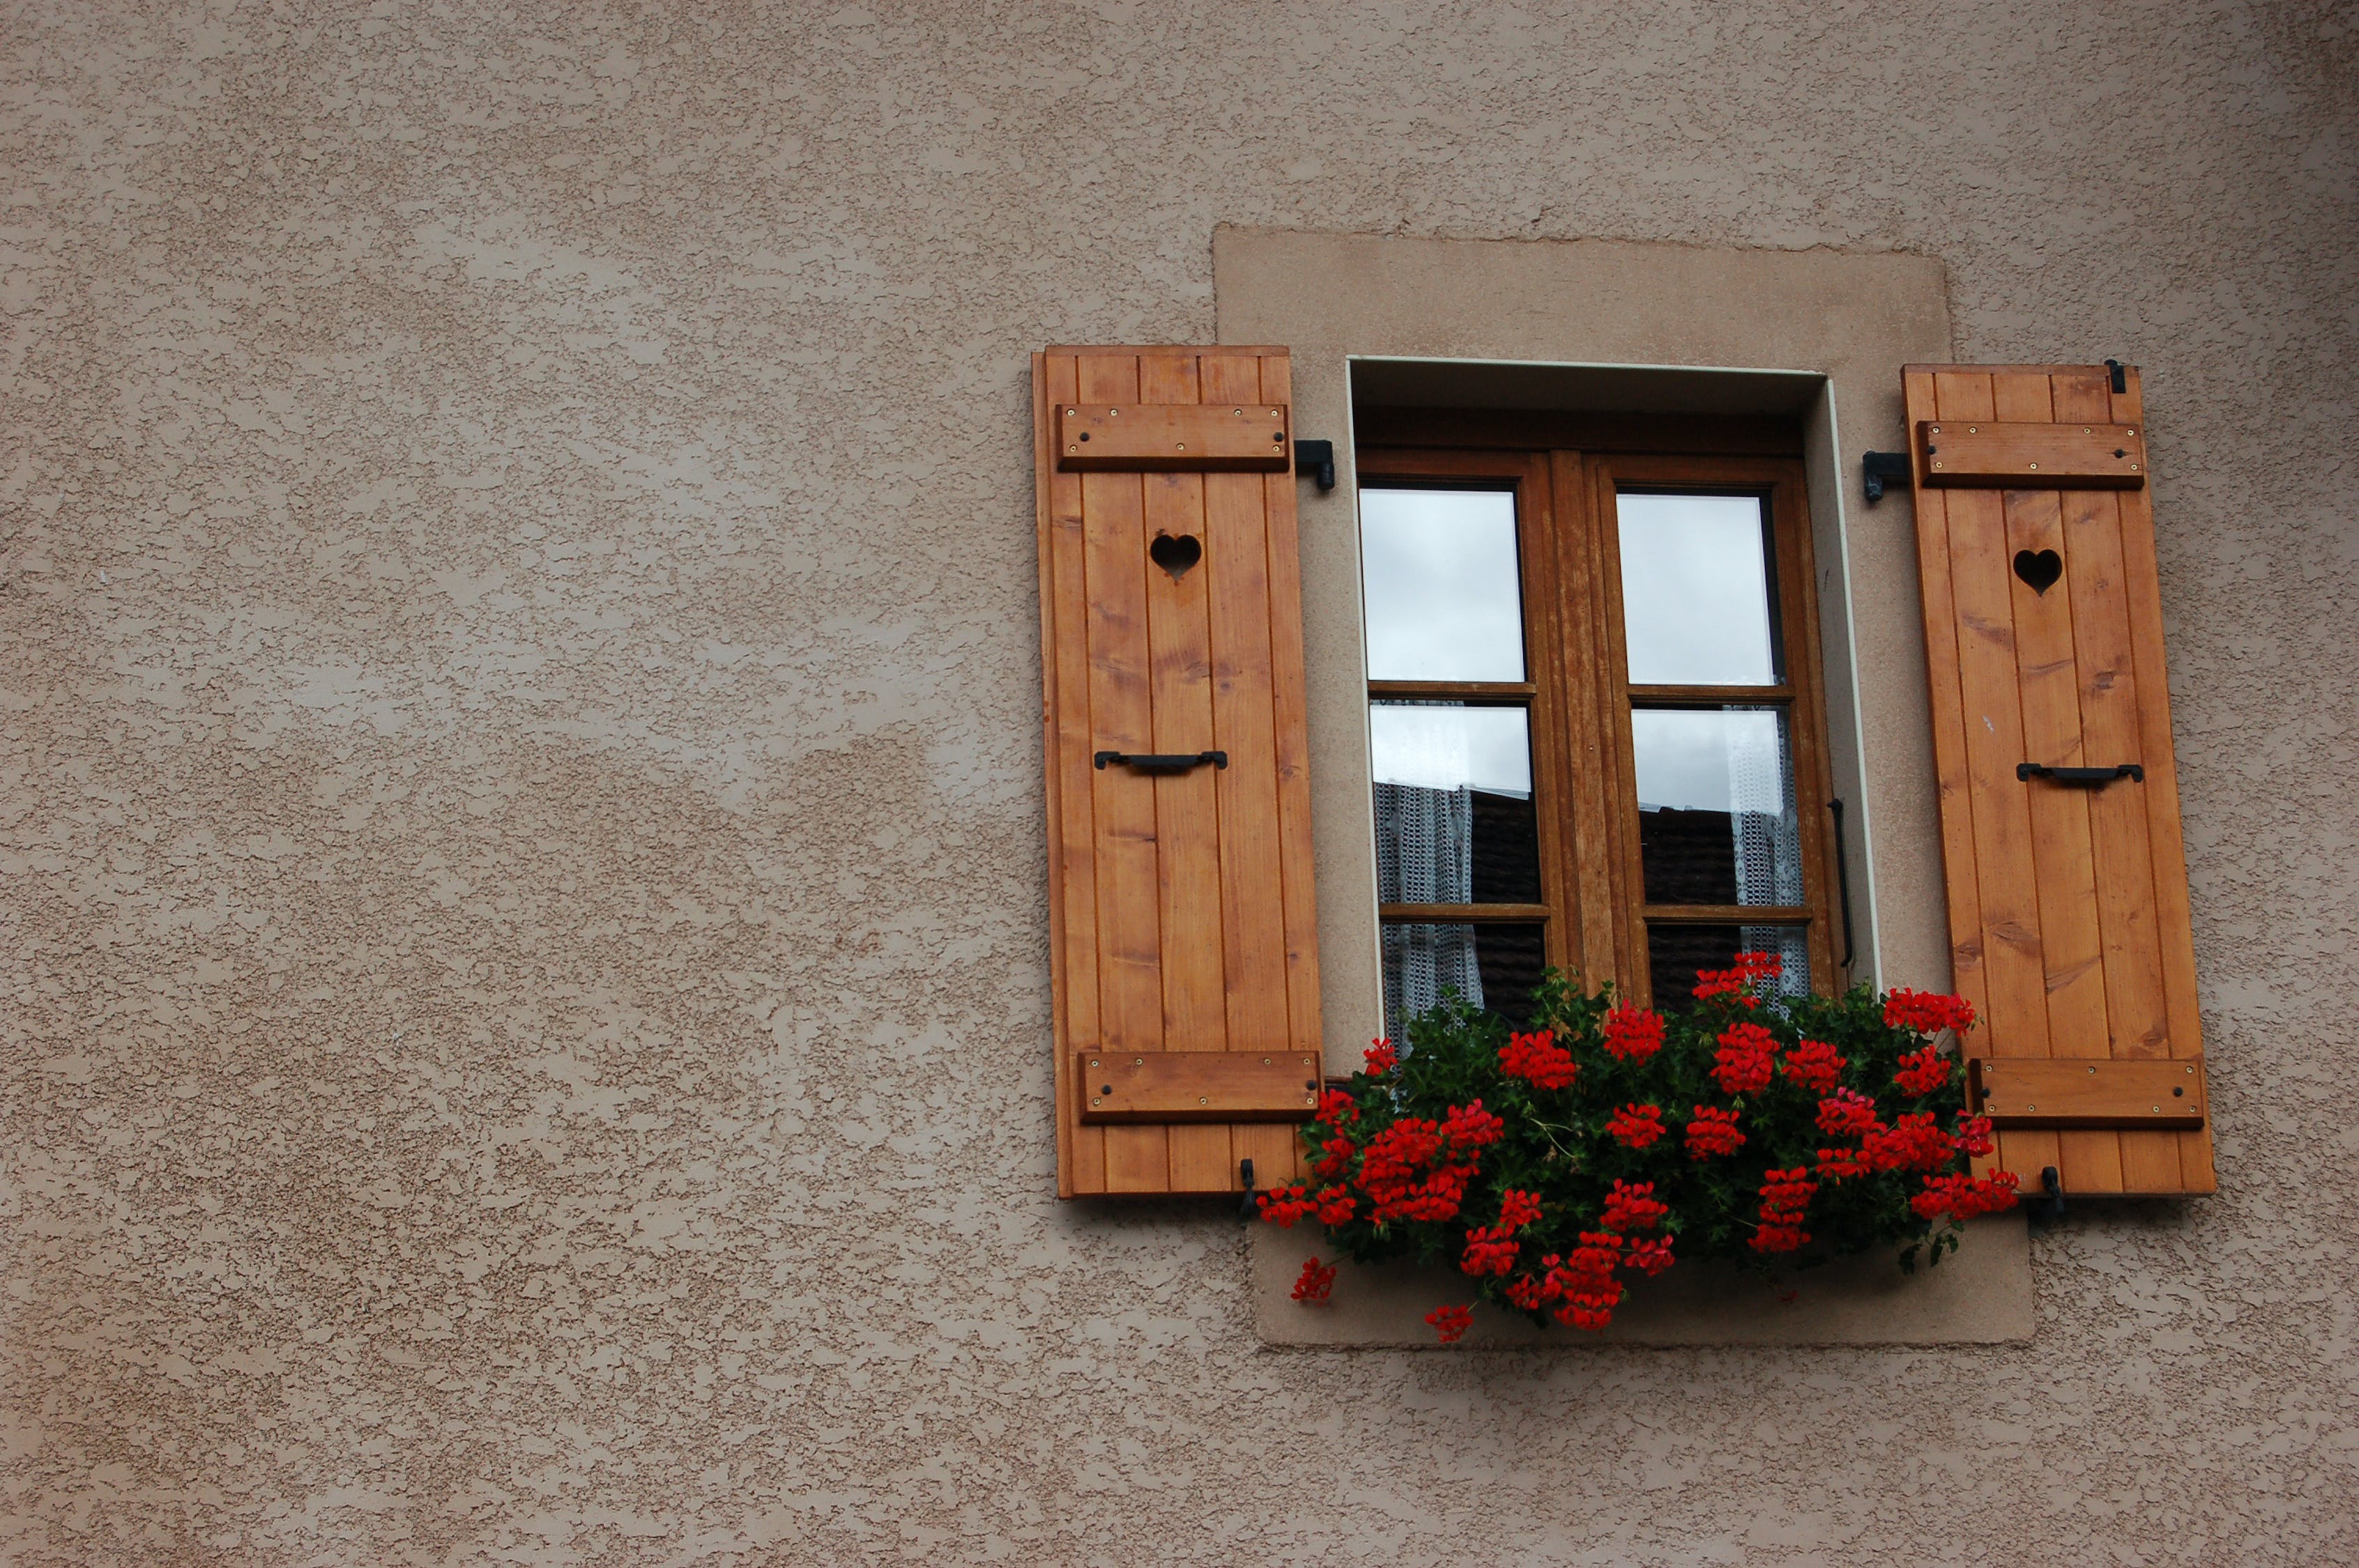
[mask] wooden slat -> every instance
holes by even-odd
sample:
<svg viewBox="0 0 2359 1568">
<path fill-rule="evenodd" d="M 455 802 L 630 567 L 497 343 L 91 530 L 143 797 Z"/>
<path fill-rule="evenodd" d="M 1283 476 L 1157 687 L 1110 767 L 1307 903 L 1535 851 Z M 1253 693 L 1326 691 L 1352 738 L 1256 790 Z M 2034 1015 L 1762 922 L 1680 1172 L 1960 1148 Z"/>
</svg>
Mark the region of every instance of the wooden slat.
<svg viewBox="0 0 2359 1568">
<path fill-rule="evenodd" d="M 2027 798 L 2051 1055 L 2104 1058 L 2111 1054 L 2086 791 L 2030 785 L 2017 782 Z M 2009 581 L 2026 760 L 2054 765 L 2079 765 L 2083 760 L 2071 594 L 2061 581 L 2040 592 L 2011 569 Z M 2009 567 L 2021 552 L 2063 551 L 2060 493 L 2052 489 L 2002 492 Z M 2117 1192 L 2122 1188 L 2118 1139 L 2109 1134 L 2067 1131 L 2059 1137 L 2060 1174 L 2072 1192 Z M 2053 412 L 2049 377 L 2007 372 L 1993 376 L 1994 405 L 2002 419 L 2047 421 Z"/>
<path fill-rule="evenodd" d="M 1075 1124 L 1076 1090 L 1066 1081 L 1071 1045 L 1099 1039 L 1097 938 L 1091 744 L 1088 705 L 1087 609 L 1080 476 L 1055 472 L 1049 460 L 1050 406 L 1057 399 L 1077 396 L 1077 365 L 1073 356 L 1043 354 L 1035 362 L 1042 589 L 1041 598 L 1049 827 L 1051 852 L 1050 883 L 1059 1128 L 1059 1187 L 1060 1197 L 1103 1192 L 1105 1184 L 1103 1133 Z"/>
<path fill-rule="evenodd" d="M 1134 1053 L 1163 1048 L 1159 878 L 1153 780 L 1125 769 L 1093 770 L 1098 884 L 1101 1040 L 1103 1048 Z M 1082 475 L 1087 569 L 1091 727 L 1095 749 L 1154 752 L 1147 600 L 1148 573 L 1143 477 L 1125 472 Z M 1110 1128 L 1105 1134 L 1107 1192 L 1143 1193 L 1169 1191 L 1168 1135 L 1160 1126 Z M 1107 402 L 1137 402 L 1137 356 L 1092 355 L 1079 358 L 1077 397 Z"/>
<path fill-rule="evenodd" d="M 2201 1057 L 2202 1051 L 2189 891 L 2175 762 L 2150 488 L 2119 496 L 2119 514 L 2131 640 L 2137 666 L 2139 729 L 2147 774 L 2141 795 L 2147 808 L 2169 1054 L 2174 1058 Z M 2180 1192 L 2207 1193 L 2216 1190 L 2209 1126 L 2179 1135 Z M 2109 395 L 2114 420 L 2145 429 L 2140 375 L 2135 368 L 2125 371 L 2124 393 Z"/>
<path fill-rule="evenodd" d="M 2105 1060 L 1969 1058 L 1969 1104 L 2001 1130 L 2029 1127 L 2065 1129 L 2200 1129 L 2208 1116 L 2201 1059 Z M 2141 1131 L 2138 1136 L 2172 1136 L 2176 1134 Z M 2104 1136 L 2082 1130 L 2080 1136 Z"/>
<path fill-rule="evenodd" d="M 1950 536 L 1945 496 L 1919 489 L 1916 497 L 1921 602 L 1928 656 L 1929 691 L 1952 963 L 1952 987 L 1973 1005 L 1987 1039 L 1990 1001 L 1984 950 L 1968 765 L 1955 600 L 1951 581 Z M 1903 373 L 1904 401 L 1909 418 L 1930 417 L 1936 407 L 1934 374 L 1913 366 Z M 1995 1163 L 1995 1155 L 1976 1161 L 1978 1173 Z"/>
<path fill-rule="evenodd" d="M 1283 891 L 1290 1044 L 1298 1048 L 1317 1050 L 1321 1042 L 1308 747 L 1307 693 L 1302 651 L 1301 593 L 1294 477 L 1289 474 L 1265 477 L 1272 627 L 1272 685 L 1279 812 L 1279 870 Z M 1262 359 L 1262 396 L 1273 406 L 1285 406 L 1290 400 L 1289 364 L 1281 353 Z"/>
<path fill-rule="evenodd" d="M 1156 378 L 1186 370 L 1187 392 L 1194 393 L 1194 360 L 1176 355 L 1146 355 L 1140 360 L 1143 402 L 1130 406 L 1077 402 L 1059 407 L 1059 468 L 1074 471 L 1112 470 L 1136 472 L 1282 471 L 1290 466 L 1290 448 L 1287 438 L 1288 409 L 1282 404 L 1265 404 L 1257 397 L 1218 406 L 1172 396 L 1179 384 L 1158 386 Z"/>
<path fill-rule="evenodd" d="M 1073 1054 L 1083 1098 L 1082 1116 L 1084 1122 L 1155 1122 L 1177 1124 L 1240 1121 L 1301 1124 L 1315 1111 L 1322 1075 L 1319 1054 L 1308 1052 L 1173 1051 L 1128 1054 L 1084 1051 Z M 1173 1126 L 1172 1133 L 1220 1133 L 1225 1148 L 1228 1126 Z"/>
<path fill-rule="evenodd" d="M 2141 433 L 2136 427 L 2105 423 L 2053 423 L 2043 411 L 2037 420 L 2013 421 L 2013 411 L 2002 404 L 1997 421 L 1952 418 L 1920 421 L 1917 427 L 1928 483 L 1936 488 L 1973 486 L 2010 488 L 2134 489 L 2145 484 L 2145 455 Z M 2045 390 L 2051 378 L 2038 372 L 2001 372 L 1996 380 Z"/>
<path fill-rule="evenodd" d="M 1971 816 L 1990 1038 L 2007 1040 L 2010 1054 L 2045 1057 L 2050 1054 L 2027 795 L 2014 772 L 2025 756 L 2012 617 L 2012 577 L 2001 493 L 1987 489 L 1947 492 L 1948 546 L 1967 781 L 1966 802 Z M 1973 373 L 1945 373 L 1934 376 L 1937 419 L 1995 419 L 1992 376 Z M 2008 1169 L 2036 1172 L 2060 1160 L 2053 1133 L 2026 1132 L 2002 1138 L 1997 1156 Z"/>
<path fill-rule="evenodd" d="M 1220 842 L 1215 769 L 1160 774 L 1147 782 L 1155 795 L 1158 906 L 1165 1046 L 1193 1053 L 1225 1049 Z M 1158 568 L 1147 571 L 1154 750 L 1191 755 L 1214 747 L 1208 572 L 1199 564 L 1178 574 Z M 1203 539 L 1205 475 L 1140 463 L 1150 474 L 1144 481 L 1146 536 Z M 1220 1188 L 1231 1163 L 1226 1126 L 1174 1126 L 1168 1133 L 1168 1188 L 1180 1193 Z M 1196 400 L 1200 379 L 1193 357 L 1142 355 L 1139 374 L 1141 400 L 1169 414 Z"/>
<path fill-rule="evenodd" d="M 2094 765 L 2139 761 L 2144 754 L 2138 722 L 2139 674 L 2131 640 L 2120 526 L 2120 497 L 2111 491 L 2068 492 L 2061 498 L 2065 568 L 2074 626 L 2083 758 Z M 2104 869 L 2094 888 L 2105 976 L 2110 1054 L 2117 1058 L 2160 1057 L 2169 1054 L 2145 785 L 2126 782 L 2086 794 L 2093 860 Z M 2175 1192 L 2180 1185 L 2178 1134 L 2138 1130 L 2115 1139 L 2123 1190 Z M 2052 377 L 2055 416 L 2060 420 L 2096 421 L 2111 416 L 2106 377 L 2095 372 Z"/>
</svg>

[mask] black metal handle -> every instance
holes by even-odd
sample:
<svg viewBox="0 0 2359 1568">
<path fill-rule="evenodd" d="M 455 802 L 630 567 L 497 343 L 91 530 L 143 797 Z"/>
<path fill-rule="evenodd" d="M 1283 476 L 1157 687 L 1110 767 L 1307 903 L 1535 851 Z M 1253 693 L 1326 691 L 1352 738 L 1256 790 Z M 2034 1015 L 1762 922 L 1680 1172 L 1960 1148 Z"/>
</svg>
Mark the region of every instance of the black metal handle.
<svg viewBox="0 0 2359 1568">
<path fill-rule="evenodd" d="M 1183 772 L 1206 763 L 1223 770 L 1229 764 L 1225 751 L 1212 750 L 1194 753 L 1152 754 L 1129 754 L 1110 751 L 1100 751 L 1093 755 L 1096 769 L 1103 770 L 1111 765 L 1126 766 L 1144 772 Z"/>
<path fill-rule="evenodd" d="M 2142 764 L 2125 763 L 2109 767 L 2069 767 L 2042 765 L 2027 762 L 2018 764 L 2017 772 L 2019 781 L 2046 778 L 2066 785 L 2081 787 L 2099 787 L 2123 778 L 2143 783 L 2145 775 Z"/>
</svg>

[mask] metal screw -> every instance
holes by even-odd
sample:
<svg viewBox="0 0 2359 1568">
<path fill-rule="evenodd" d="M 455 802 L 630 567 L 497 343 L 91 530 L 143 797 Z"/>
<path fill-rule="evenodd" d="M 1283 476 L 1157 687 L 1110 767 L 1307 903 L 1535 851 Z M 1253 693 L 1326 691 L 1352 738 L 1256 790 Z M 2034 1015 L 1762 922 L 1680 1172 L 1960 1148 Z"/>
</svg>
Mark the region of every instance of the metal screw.
<svg viewBox="0 0 2359 1568">
<path fill-rule="evenodd" d="M 1265 1056 L 1262 1060 L 1261 1065 L 1272 1065 L 1272 1059 Z"/>
<path fill-rule="evenodd" d="M 1182 442 L 1176 443 L 1177 449 L 1182 451 L 1186 450 L 1186 444 Z"/>
<path fill-rule="evenodd" d="M 1093 1108 L 1097 1108 L 1102 1107 L 1103 1100 L 1093 1098 L 1092 1101 Z"/>
<path fill-rule="evenodd" d="M 1121 410 L 1117 407 L 1108 409 L 1109 417 L 1118 416 Z"/>
<path fill-rule="evenodd" d="M 1316 1103 L 1315 1098 L 1306 1098 L 1303 1105 L 1307 1108 L 1315 1108 Z"/>
<path fill-rule="evenodd" d="M 1065 411 L 1068 417 L 1078 416 L 1078 410 L 1074 408 L 1069 408 Z"/>
<path fill-rule="evenodd" d="M 2033 462 L 2028 465 L 2029 470 L 2036 470 L 2038 467 L 2038 462 Z"/>
<path fill-rule="evenodd" d="M 1134 1065 L 1143 1066 L 1143 1057 L 1134 1057 Z"/>
<path fill-rule="evenodd" d="M 1089 1065 L 1093 1068 L 1097 1067 L 1102 1064 L 1096 1059 L 1092 1059 Z"/>
<path fill-rule="evenodd" d="M 1209 1104 L 1208 1097 L 1200 1097 L 1199 1101 L 1200 1106 L 1205 1106 Z"/>
<path fill-rule="evenodd" d="M 1069 454 L 1077 452 L 1077 446 L 1069 444 L 1067 450 Z"/>
<path fill-rule="evenodd" d="M 2152 1111 L 2158 1113 L 2160 1108 L 2158 1105 L 2151 1108 Z"/>
<path fill-rule="evenodd" d="M 1271 417 L 1275 419 L 1282 416 L 1281 409 L 1274 408 L 1270 412 Z"/>
<path fill-rule="evenodd" d="M 1233 414 L 1241 417 L 1243 413 L 1242 408 L 1233 409 Z"/>
<path fill-rule="evenodd" d="M 1937 425 L 1930 427 L 1930 434 L 1938 435 L 1941 433 L 1941 427 Z"/>
</svg>

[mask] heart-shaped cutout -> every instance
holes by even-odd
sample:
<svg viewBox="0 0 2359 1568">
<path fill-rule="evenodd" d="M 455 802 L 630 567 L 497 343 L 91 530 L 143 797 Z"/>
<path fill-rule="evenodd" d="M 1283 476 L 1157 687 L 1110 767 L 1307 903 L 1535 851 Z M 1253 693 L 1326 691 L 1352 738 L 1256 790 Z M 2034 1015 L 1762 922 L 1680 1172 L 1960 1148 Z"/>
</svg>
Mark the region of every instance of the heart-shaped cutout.
<svg viewBox="0 0 2359 1568">
<path fill-rule="evenodd" d="M 1173 535 L 1159 533 L 1149 546 L 1150 558 L 1177 582 L 1201 560 L 1202 553 L 1201 542 L 1192 535 Z"/>
<path fill-rule="evenodd" d="M 2064 566 L 2058 552 L 2051 548 L 2034 552 L 2027 549 L 2018 551 L 2014 557 L 2013 569 L 2018 578 L 2041 596 L 2060 579 Z"/>
</svg>

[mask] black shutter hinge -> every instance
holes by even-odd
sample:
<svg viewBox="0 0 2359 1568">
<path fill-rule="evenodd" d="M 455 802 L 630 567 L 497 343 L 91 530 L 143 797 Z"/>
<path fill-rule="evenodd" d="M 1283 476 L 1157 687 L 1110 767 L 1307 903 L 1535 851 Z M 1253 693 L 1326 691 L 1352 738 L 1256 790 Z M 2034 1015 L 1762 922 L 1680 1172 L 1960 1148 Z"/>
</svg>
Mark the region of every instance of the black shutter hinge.
<svg viewBox="0 0 2359 1568">
<path fill-rule="evenodd" d="M 2125 394 L 2126 390 L 2125 367 L 2121 362 L 2109 358 L 2104 362 L 2110 374 L 2110 389 L 2114 394 Z"/>
<path fill-rule="evenodd" d="M 1297 440 L 1294 444 L 1296 474 L 1312 476 L 1320 491 L 1331 491 L 1335 487 L 1336 480 L 1332 441 L 1322 440 Z"/>
<path fill-rule="evenodd" d="M 1868 451 L 1863 455 L 1863 472 L 1865 498 L 1872 504 L 1881 500 L 1888 482 L 1908 481 L 1913 472 L 1909 453 Z"/>
</svg>

